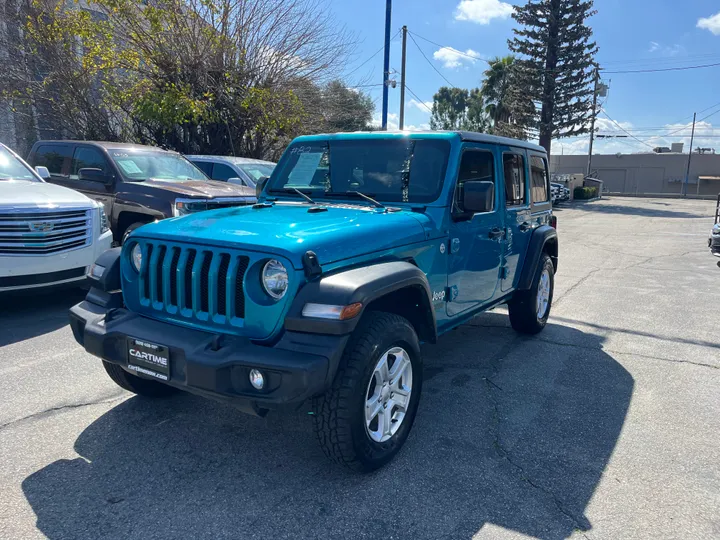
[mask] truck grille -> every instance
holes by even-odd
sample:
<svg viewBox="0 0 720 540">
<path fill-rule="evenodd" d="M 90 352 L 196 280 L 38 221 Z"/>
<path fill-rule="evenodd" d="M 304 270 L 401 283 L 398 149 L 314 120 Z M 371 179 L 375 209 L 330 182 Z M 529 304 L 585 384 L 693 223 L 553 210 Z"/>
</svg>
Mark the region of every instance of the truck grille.
<svg viewBox="0 0 720 540">
<path fill-rule="evenodd" d="M 140 273 L 140 287 L 141 303 L 155 310 L 222 324 L 234 319 L 245 319 L 245 297 L 243 289 L 243 282 L 249 263 L 249 257 L 232 253 L 211 251 L 207 249 L 170 245 L 148 241 L 143 241 L 143 261 Z"/>
<path fill-rule="evenodd" d="M 43 255 L 59 253 L 87 246 L 92 243 L 92 209 L 70 210 L 50 210 L 44 209 L 37 211 L 13 212 L 0 212 L 0 255 Z"/>
</svg>

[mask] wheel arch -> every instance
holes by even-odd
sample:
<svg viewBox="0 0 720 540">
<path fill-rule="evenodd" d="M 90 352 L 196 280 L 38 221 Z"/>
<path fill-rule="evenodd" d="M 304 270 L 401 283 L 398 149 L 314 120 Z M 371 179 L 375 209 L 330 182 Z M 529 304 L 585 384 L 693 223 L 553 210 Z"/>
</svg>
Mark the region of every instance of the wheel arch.
<svg viewBox="0 0 720 540">
<path fill-rule="evenodd" d="M 147 223 L 153 222 L 156 218 L 149 214 L 131 211 L 123 210 L 118 215 L 116 231 L 114 236 L 117 241 L 120 241 L 128 227 L 134 223 L 138 222 Z"/>
<path fill-rule="evenodd" d="M 517 287 L 518 290 L 526 290 L 530 289 L 534 277 L 542 254 L 545 253 L 550 257 L 553 264 L 554 272 L 557 272 L 559 247 L 558 240 L 557 231 L 548 225 L 542 225 L 533 231 L 523 262 L 523 265 Z"/>
<path fill-rule="evenodd" d="M 433 343 L 437 341 L 437 329 L 434 309 L 432 305 L 430 288 L 425 274 L 414 264 L 404 261 L 391 261 L 335 273 L 310 282 L 300 289 L 293 302 L 285 320 L 285 326 L 287 330 L 312 333 L 333 334 L 344 334 L 352 332 L 365 312 L 380 311 L 397 314 L 408 319 L 413 326 L 420 340 Z M 359 315 L 350 320 L 342 321 L 302 317 L 302 309 L 306 303 L 315 303 L 344 306 L 356 303 L 362 303 L 363 307 Z"/>
</svg>

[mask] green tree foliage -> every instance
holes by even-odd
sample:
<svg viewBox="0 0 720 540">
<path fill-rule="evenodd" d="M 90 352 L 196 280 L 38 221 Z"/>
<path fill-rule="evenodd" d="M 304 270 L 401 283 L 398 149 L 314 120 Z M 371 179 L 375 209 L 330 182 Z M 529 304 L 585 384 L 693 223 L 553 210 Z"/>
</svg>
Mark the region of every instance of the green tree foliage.
<svg viewBox="0 0 720 540">
<path fill-rule="evenodd" d="M 592 38 L 592 29 L 585 23 L 594 13 L 592 0 L 530 0 L 525 4 L 515 6 L 513 16 L 521 27 L 514 29 L 515 37 L 507 42 L 511 51 L 522 56 L 517 62 L 518 88 L 540 106 L 539 110 L 521 99 L 516 99 L 514 114 L 520 124 L 529 126 L 539 133 L 540 144 L 550 153 L 552 139 L 579 135 L 588 132 L 591 107 L 594 57 L 598 49 Z"/>
<path fill-rule="evenodd" d="M 480 90 L 476 89 L 469 91 L 465 89 L 445 87 L 441 87 L 433 97 L 433 104 L 430 125 L 431 129 L 440 130 L 466 130 L 480 132 L 487 132 L 490 127 L 489 118 L 485 112 L 485 105 Z"/>
<path fill-rule="evenodd" d="M 497 135 L 523 139 L 527 138 L 526 127 L 519 122 L 521 115 L 517 114 L 518 109 L 523 110 L 528 106 L 532 108 L 532 102 L 522 90 L 519 83 L 516 71 L 515 57 L 511 55 L 496 57 L 490 60 L 488 69 L 484 73 L 484 77 L 481 88 L 481 93 L 486 105 L 485 110 L 493 122 L 492 133 Z M 522 100 L 522 104 L 518 104 L 518 100 Z"/>
<path fill-rule="evenodd" d="M 31 0 L 20 20 L 24 26 L 17 36 L 3 35 L 4 41 L 15 45 L 23 59 L 0 96 L 14 107 L 22 103 L 33 110 L 42 109 L 58 130 L 50 136 L 135 141 L 170 147 L 186 153 L 234 154 L 272 158 L 293 136 L 307 131 L 365 127 L 373 114 L 372 102 L 363 94 L 353 92 L 330 77 L 343 64 L 353 38 L 335 24 L 320 0 L 171 0 L 144 2 L 137 0 L 88 0 L 81 5 L 58 0 Z"/>
</svg>

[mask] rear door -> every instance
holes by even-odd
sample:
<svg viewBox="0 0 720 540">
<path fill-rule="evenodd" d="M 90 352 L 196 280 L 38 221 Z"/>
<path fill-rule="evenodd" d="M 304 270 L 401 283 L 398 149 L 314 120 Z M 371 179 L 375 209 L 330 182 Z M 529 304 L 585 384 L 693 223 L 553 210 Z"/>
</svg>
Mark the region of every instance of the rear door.
<svg viewBox="0 0 720 540">
<path fill-rule="evenodd" d="M 499 271 L 503 249 L 503 220 L 501 200 L 502 185 L 498 183 L 496 160 L 493 145 L 473 144 L 464 144 L 453 202 L 453 218 L 450 228 L 450 253 L 448 279 L 451 298 L 446 304 L 448 316 L 453 316 L 481 305 L 493 299 L 496 295 L 499 279 Z M 467 216 L 462 204 L 464 182 L 470 180 L 493 181 L 495 185 L 495 197 L 493 211 Z"/>
<path fill-rule="evenodd" d="M 532 221 L 530 207 L 530 199 L 527 162 L 527 154 L 524 149 L 505 146 L 502 150 L 502 176 L 504 185 L 506 237 L 503 270 L 502 291 L 507 291 L 512 288 L 519 270 L 522 257 L 527 249 L 532 229 Z"/>
<path fill-rule="evenodd" d="M 114 202 L 115 184 L 118 181 L 117 176 L 113 182 L 109 184 L 94 181 L 80 180 L 79 175 L 79 170 L 83 168 L 96 168 L 102 170 L 105 174 L 114 175 L 115 173 L 106 156 L 103 151 L 96 147 L 83 145 L 77 145 L 74 150 L 66 186 L 80 191 L 89 197 L 103 204 L 107 216 L 112 216 L 112 207 Z"/>
</svg>

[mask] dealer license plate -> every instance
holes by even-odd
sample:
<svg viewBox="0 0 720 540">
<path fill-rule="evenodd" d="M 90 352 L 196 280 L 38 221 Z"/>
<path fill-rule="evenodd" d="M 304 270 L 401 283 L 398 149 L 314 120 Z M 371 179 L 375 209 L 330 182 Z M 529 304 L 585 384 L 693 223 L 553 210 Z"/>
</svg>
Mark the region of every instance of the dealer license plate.
<svg viewBox="0 0 720 540">
<path fill-rule="evenodd" d="M 165 381 L 169 380 L 170 368 L 169 349 L 165 346 L 133 338 L 127 338 L 128 369 L 137 373 Z"/>
</svg>

